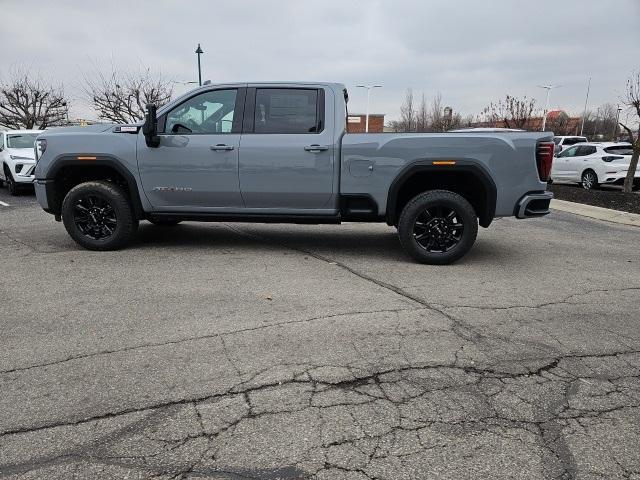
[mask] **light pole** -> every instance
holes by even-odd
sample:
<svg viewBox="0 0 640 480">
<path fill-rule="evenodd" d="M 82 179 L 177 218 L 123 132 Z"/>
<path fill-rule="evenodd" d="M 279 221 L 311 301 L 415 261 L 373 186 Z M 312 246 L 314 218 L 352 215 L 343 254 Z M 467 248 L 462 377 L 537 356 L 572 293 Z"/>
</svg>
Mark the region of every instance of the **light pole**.
<svg viewBox="0 0 640 480">
<path fill-rule="evenodd" d="M 584 109 L 582 119 L 580 132 L 580 136 L 582 136 L 585 122 L 586 115 L 587 105 L 589 94 L 590 89 L 591 77 L 589 77 L 588 83 Z"/>
<path fill-rule="evenodd" d="M 617 109 L 617 113 L 616 122 L 614 127 L 612 141 L 616 141 L 618 129 L 620 112 L 622 111 L 622 109 L 618 104 Z"/>
<path fill-rule="evenodd" d="M 376 88 L 380 88 L 383 86 L 379 85 L 356 85 L 357 88 L 365 88 L 367 91 L 367 98 L 366 115 L 365 132 L 368 133 L 369 129 L 369 116 L 370 98 L 370 94 L 372 89 Z"/>
<path fill-rule="evenodd" d="M 538 85 L 539 88 L 542 88 L 547 90 L 546 96 L 546 100 L 544 113 L 542 125 L 542 129 L 540 130 L 544 131 L 546 127 L 546 123 L 549 105 L 550 90 L 554 88 L 557 88 L 561 86 L 559 85 Z"/>
<path fill-rule="evenodd" d="M 202 86 L 201 65 L 200 55 L 204 53 L 199 43 L 198 44 L 197 48 L 195 52 L 197 54 L 198 68 L 198 82 L 199 86 Z"/>
</svg>

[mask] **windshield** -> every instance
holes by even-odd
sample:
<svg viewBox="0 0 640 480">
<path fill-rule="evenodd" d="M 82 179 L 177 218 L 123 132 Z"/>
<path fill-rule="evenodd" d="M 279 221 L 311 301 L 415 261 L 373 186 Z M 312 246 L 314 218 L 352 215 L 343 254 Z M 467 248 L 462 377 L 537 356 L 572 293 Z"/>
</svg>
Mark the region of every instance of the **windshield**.
<svg viewBox="0 0 640 480">
<path fill-rule="evenodd" d="M 9 135 L 7 141 L 7 148 L 34 148 L 34 143 L 39 133 L 34 133 L 32 134 L 21 134 Z"/>
</svg>

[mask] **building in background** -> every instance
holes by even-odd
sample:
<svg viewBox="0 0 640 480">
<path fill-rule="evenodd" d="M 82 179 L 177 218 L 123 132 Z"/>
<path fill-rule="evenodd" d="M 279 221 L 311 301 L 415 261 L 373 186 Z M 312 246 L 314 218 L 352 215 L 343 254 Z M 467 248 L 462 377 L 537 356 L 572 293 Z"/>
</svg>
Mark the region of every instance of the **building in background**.
<svg viewBox="0 0 640 480">
<path fill-rule="evenodd" d="M 366 114 L 349 114 L 347 118 L 347 133 L 365 133 L 366 119 Z M 369 114 L 369 133 L 382 133 L 384 128 L 384 122 L 385 114 Z"/>
</svg>

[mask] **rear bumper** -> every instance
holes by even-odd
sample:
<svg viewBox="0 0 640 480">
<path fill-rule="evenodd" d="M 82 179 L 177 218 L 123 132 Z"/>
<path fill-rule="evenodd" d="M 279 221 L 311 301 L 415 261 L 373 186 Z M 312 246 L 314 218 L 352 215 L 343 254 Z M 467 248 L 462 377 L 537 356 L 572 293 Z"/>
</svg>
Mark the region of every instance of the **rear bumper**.
<svg viewBox="0 0 640 480">
<path fill-rule="evenodd" d="M 518 202 L 515 209 L 515 216 L 520 219 L 527 218 L 531 218 L 543 216 L 548 214 L 550 202 L 553 197 L 553 193 L 546 191 L 543 192 L 526 193 Z"/>
</svg>

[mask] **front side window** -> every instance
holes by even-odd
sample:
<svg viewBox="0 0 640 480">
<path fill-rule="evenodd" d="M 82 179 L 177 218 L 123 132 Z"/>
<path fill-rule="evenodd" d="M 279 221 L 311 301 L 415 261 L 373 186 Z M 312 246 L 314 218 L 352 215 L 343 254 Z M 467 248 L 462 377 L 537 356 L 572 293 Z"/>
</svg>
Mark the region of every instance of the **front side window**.
<svg viewBox="0 0 640 480">
<path fill-rule="evenodd" d="M 559 154 L 558 157 L 571 157 L 576 156 L 576 154 L 578 147 L 572 147 L 568 148 Z"/>
<path fill-rule="evenodd" d="M 7 136 L 7 148 L 27 148 L 34 149 L 34 143 L 39 133 L 33 134 L 16 134 Z"/>
<path fill-rule="evenodd" d="M 167 114 L 165 132 L 176 134 L 210 134 L 231 133 L 233 124 L 237 90 L 230 89 L 228 90 L 218 90 L 201 93 L 179 105 Z"/>
<path fill-rule="evenodd" d="M 318 89 L 288 89 L 267 88 L 256 90 L 254 133 L 289 134 L 314 133 L 319 132 L 318 109 Z"/>
</svg>

